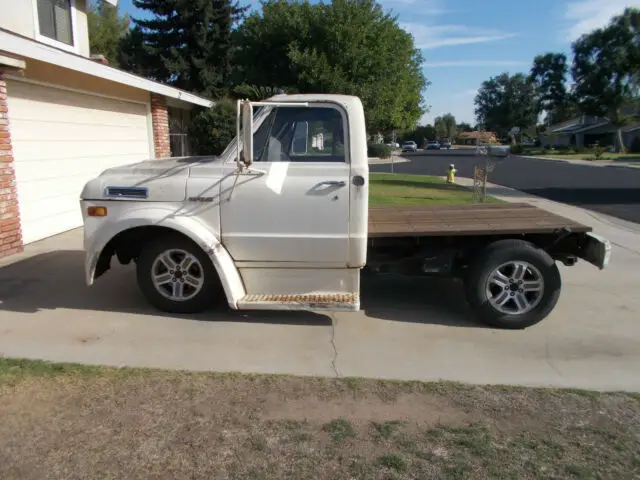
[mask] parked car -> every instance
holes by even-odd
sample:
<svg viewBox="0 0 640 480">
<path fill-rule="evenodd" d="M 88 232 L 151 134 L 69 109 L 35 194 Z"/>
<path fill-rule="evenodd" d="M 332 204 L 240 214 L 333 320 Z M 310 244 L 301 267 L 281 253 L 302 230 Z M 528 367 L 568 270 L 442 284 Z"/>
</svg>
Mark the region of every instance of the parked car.
<svg viewBox="0 0 640 480">
<path fill-rule="evenodd" d="M 390 142 L 386 144 L 389 147 L 393 149 L 399 149 L 400 147 L 400 145 L 396 142 Z"/>
<path fill-rule="evenodd" d="M 444 141 L 441 145 L 441 148 L 447 149 L 451 149 L 452 145 L 450 141 L 446 140 L 448 141 Z"/>
<path fill-rule="evenodd" d="M 440 143 L 436 141 L 432 141 L 427 144 L 427 148 L 428 150 L 433 149 L 438 149 L 438 151 L 441 147 Z"/>
<path fill-rule="evenodd" d="M 402 152 L 407 152 L 411 151 L 412 152 L 416 152 L 417 150 L 417 146 L 416 142 L 412 141 L 407 141 L 402 144 Z"/>
</svg>

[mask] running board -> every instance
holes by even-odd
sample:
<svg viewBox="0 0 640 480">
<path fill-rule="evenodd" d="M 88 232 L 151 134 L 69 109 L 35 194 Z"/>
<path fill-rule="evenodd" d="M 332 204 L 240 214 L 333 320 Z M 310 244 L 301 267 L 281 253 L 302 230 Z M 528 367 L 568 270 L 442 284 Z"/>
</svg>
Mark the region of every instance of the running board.
<svg viewBox="0 0 640 480">
<path fill-rule="evenodd" d="M 340 311 L 358 311 L 360 307 L 359 293 L 321 293 L 319 294 L 293 294 L 289 295 L 267 294 L 253 294 L 247 295 L 237 301 L 237 308 L 240 310 L 317 310 Z"/>
</svg>

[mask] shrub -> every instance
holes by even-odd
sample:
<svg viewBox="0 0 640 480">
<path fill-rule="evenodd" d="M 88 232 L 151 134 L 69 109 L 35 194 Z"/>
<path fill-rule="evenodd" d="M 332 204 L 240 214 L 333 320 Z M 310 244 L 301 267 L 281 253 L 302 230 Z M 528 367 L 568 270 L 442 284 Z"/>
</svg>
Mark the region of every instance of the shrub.
<svg viewBox="0 0 640 480">
<path fill-rule="evenodd" d="M 516 145 L 512 145 L 510 148 L 511 155 L 512 154 L 517 154 L 515 155 L 521 154 L 524 152 L 524 148 L 522 145 L 518 144 Z"/>
<path fill-rule="evenodd" d="M 570 146 L 566 145 L 554 145 L 553 149 L 560 151 L 566 151 L 570 149 Z"/>
<path fill-rule="evenodd" d="M 640 153 L 640 135 L 635 137 L 631 144 L 629 149 L 630 153 Z"/>
<path fill-rule="evenodd" d="M 596 160 L 597 160 L 601 159 L 606 150 L 604 147 L 600 146 L 597 146 L 592 149 L 592 152 Z"/>
<path fill-rule="evenodd" d="M 234 103 L 228 100 L 219 100 L 214 107 L 203 109 L 193 118 L 188 130 L 188 133 L 195 155 L 218 155 L 222 153 L 231 140 L 235 137 L 236 131 L 236 108 Z"/>
<path fill-rule="evenodd" d="M 367 149 L 368 147 L 368 157 L 388 158 L 391 157 L 392 152 L 392 148 L 384 144 L 368 144 Z"/>
</svg>

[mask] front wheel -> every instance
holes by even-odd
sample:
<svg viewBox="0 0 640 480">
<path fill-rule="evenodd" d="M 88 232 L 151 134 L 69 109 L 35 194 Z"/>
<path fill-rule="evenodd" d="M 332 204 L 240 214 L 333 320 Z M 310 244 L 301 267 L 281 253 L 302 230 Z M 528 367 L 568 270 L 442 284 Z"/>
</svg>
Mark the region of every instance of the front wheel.
<svg viewBox="0 0 640 480">
<path fill-rule="evenodd" d="M 205 310 L 213 302 L 216 291 L 216 282 L 218 278 L 209 258 L 197 245 L 188 239 L 177 235 L 169 235 L 157 239 L 144 247 L 137 263 L 137 280 L 140 289 L 149 302 L 157 308 L 163 311 L 173 313 L 195 313 Z"/>
<path fill-rule="evenodd" d="M 561 289 L 561 279 L 559 271 L 553 259 L 543 250 L 528 242 L 517 240 L 503 240 L 491 244 L 478 254 L 470 267 L 465 282 L 466 295 L 471 306 L 483 322 L 494 327 L 510 329 L 523 329 L 538 323 L 551 313 L 558 301 Z"/>
</svg>

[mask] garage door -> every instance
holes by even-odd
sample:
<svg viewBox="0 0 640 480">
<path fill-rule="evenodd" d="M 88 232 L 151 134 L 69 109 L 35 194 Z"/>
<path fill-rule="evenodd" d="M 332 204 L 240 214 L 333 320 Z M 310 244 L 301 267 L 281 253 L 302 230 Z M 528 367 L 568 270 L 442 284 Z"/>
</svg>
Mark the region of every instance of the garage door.
<svg viewBox="0 0 640 480">
<path fill-rule="evenodd" d="M 24 243 L 28 243 L 81 226 L 82 220 L 79 205 L 79 196 L 85 183 L 105 169 L 150 158 L 150 136 L 146 105 L 65 90 L 13 80 L 7 84 L 8 107 L 19 205 Z"/>
</svg>

